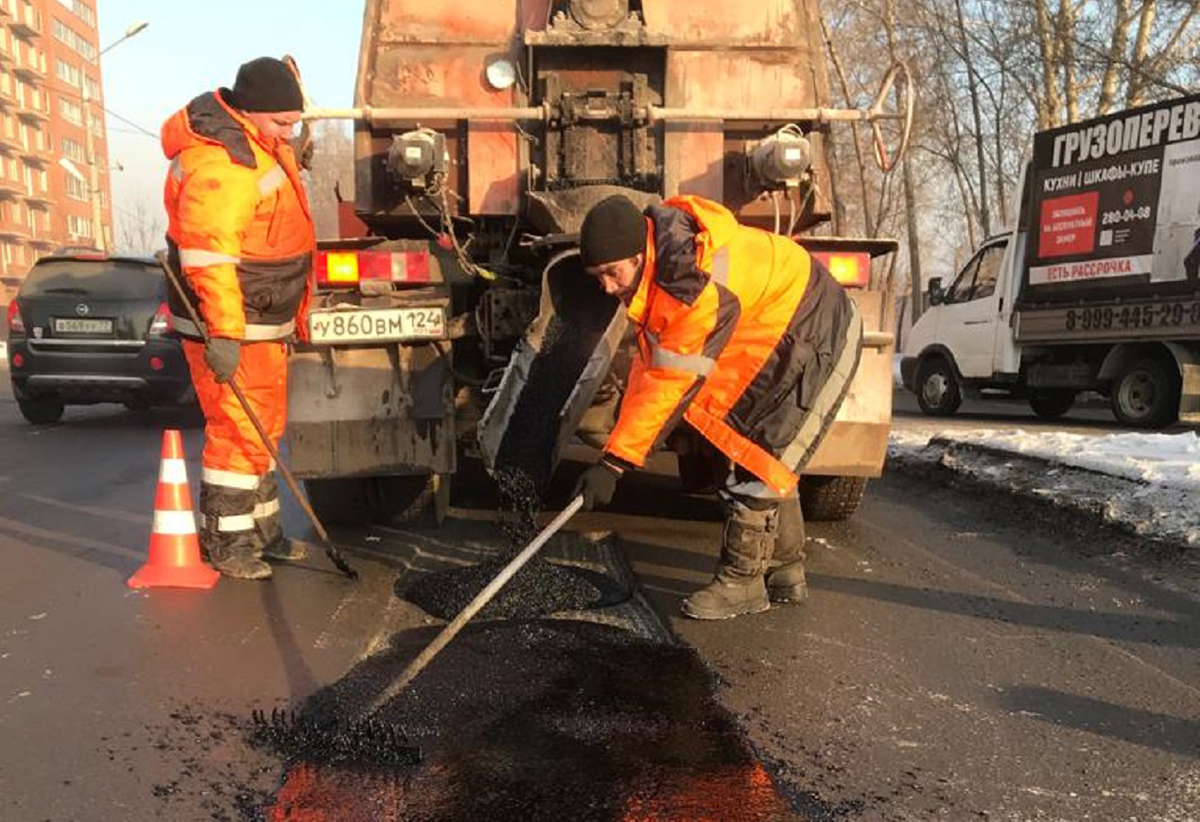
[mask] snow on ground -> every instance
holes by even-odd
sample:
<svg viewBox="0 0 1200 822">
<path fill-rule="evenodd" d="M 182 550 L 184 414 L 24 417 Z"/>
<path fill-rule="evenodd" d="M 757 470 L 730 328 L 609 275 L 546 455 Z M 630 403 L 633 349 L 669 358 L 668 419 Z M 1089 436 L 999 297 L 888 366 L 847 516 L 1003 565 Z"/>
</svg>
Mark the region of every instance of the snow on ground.
<svg viewBox="0 0 1200 822">
<path fill-rule="evenodd" d="M 1058 432 L 974 431 L 957 429 L 938 432 L 894 430 L 889 443 L 889 458 L 900 463 L 936 464 L 989 485 L 998 485 L 1009 491 L 1041 497 L 1062 507 L 1093 513 L 1138 535 L 1174 543 L 1200 547 L 1200 436 L 1195 432 L 1165 434 L 1125 433 L 1099 436 Z"/>
</svg>

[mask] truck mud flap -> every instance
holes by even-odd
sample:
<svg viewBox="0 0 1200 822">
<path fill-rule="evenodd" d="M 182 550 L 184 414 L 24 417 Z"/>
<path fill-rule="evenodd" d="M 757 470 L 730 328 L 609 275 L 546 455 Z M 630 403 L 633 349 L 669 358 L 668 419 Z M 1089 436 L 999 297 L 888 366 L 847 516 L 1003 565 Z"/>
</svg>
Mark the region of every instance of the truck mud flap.
<svg viewBox="0 0 1200 822">
<path fill-rule="evenodd" d="M 479 422 L 478 443 L 488 472 L 520 471 L 544 489 L 557 465 L 562 446 L 571 439 L 609 369 L 628 322 L 621 301 L 604 293 L 598 281 L 586 274 L 578 251 L 573 249 L 555 256 L 545 267 L 539 313 L 512 354 L 496 392 Z"/>
</svg>

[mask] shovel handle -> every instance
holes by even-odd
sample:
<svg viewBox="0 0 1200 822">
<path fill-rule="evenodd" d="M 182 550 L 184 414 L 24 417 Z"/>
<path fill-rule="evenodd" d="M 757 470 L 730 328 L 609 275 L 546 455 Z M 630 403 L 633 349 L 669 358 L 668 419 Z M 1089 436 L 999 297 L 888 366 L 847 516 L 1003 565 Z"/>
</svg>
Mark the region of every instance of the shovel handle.
<svg viewBox="0 0 1200 822">
<path fill-rule="evenodd" d="M 461 630 L 474 615 L 493 599 L 498 592 L 583 505 L 584 499 L 582 495 L 577 495 L 525 548 L 498 573 L 496 577 L 468 603 L 456 617 L 441 630 L 438 634 L 404 670 L 398 679 L 394 682 L 373 702 L 370 713 L 374 713 L 403 690 Z"/>
</svg>

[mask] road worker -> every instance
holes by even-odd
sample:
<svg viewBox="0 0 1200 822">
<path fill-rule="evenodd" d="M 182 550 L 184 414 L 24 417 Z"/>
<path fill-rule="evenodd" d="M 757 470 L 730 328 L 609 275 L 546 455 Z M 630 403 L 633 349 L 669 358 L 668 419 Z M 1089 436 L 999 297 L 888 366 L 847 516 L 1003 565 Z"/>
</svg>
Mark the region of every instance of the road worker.
<svg viewBox="0 0 1200 822">
<path fill-rule="evenodd" d="M 729 466 L 720 494 L 726 520 L 715 580 L 683 601 L 683 614 L 696 619 L 722 619 L 766 610 L 772 601 L 799 601 L 806 597 L 803 522 L 796 490 L 797 474 L 811 458 L 849 388 L 861 354 L 862 324 L 854 303 L 827 271 L 790 238 L 743 225 L 722 205 L 696 196 L 680 196 L 641 211 L 628 199 L 618 194 L 596 203 L 585 216 L 580 239 L 583 264 L 608 294 L 620 298 L 637 332 L 639 355 L 632 366 L 619 414 L 599 462 L 586 470 L 576 487 L 588 508 L 610 503 L 620 476 L 640 465 L 682 419 L 716 447 Z"/>
<path fill-rule="evenodd" d="M 269 579 L 273 570 L 263 559 L 294 560 L 304 556 L 303 544 L 285 540 L 280 523 L 278 491 L 269 451 L 228 385 L 234 380 L 275 445 L 283 434 L 286 414 L 287 343 L 294 334 L 304 340 L 315 232 L 290 139 L 303 108 L 303 95 L 296 75 L 283 61 L 264 56 L 240 66 L 233 87 L 200 94 L 165 122 L 160 138 L 170 167 L 164 186 L 168 219 L 168 264 L 182 282 L 186 296 L 169 287 L 172 327 L 183 337 L 185 353 L 206 422 L 200 497 L 200 545 L 205 557 L 226 576 L 247 579 Z M 187 299 L 197 311 L 210 336 L 208 344 L 182 300 Z"/>
</svg>

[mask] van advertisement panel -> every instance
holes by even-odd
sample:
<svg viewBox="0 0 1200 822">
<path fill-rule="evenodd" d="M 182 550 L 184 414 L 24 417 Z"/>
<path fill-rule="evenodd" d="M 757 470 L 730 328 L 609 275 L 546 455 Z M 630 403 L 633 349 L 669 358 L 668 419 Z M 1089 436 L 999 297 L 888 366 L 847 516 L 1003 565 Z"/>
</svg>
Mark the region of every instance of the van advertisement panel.
<svg viewBox="0 0 1200 822">
<path fill-rule="evenodd" d="M 1035 137 L 1030 200 L 1032 222 L 1024 286 L 1025 298 L 1053 300 L 1056 295 L 1080 296 L 1081 290 L 1116 294 L 1145 291 L 1145 284 L 1157 285 L 1156 291 L 1177 292 L 1200 287 L 1200 111 L 1200 95 L 1172 100 L 1040 133 Z"/>
</svg>

